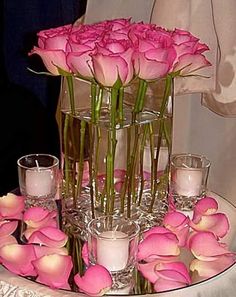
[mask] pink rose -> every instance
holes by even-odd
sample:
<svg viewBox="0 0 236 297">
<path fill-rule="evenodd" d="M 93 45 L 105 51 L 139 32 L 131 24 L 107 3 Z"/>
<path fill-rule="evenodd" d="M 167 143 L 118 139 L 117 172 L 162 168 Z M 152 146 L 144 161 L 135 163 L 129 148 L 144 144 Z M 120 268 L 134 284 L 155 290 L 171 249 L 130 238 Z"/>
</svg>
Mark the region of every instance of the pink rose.
<svg viewBox="0 0 236 297">
<path fill-rule="evenodd" d="M 176 58 L 176 52 L 174 48 L 170 33 L 161 28 L 155 28 L 151 27 L 149 29 L 141 25 L 141 30 L 136 25 L 136 31 L 130 33 L 135 44 L 134 63 L 135 72 L 141 79 L 148 80 L 152 80 L 160 78 L 166 76 L 173 67 L 173 63 Z M 136 36 L 137 40 L 133 37 Z"/>
<path fill-rule="evenodd" d="M 133 73 L 134 73 L 132 60 L 133 50 L 132 43 L 128 40 L 116 40 L 108 39 L 103 41 L 96 45 L 96 52 L 90 56 L 92 56 L 92 60 L 95 78 L 98 82 L 104 86 L 111 87 L 115 84 L 119 77 L 122 85 L 127 85 L 133 78 Z"/>
<path fill-rule="evenodd" d="M 47 70 L 54 75 L 59 75 L 58 67 L 68 72 L 70 71 L 66 61 L 66 56 L 69 50 L 68 43 L 68 37 L 70 32 L 72 28 L 72 24 L 60 27 L 41 31 L 38 34 L 39 39 L 38 40 L 38 47 L 34 47 L 29 54 L 30 55 L 34 54 L 38 54 L 42 59 Z"/>
<path fill-rule="evenodd" d="M 172 33 L 172 37 L 174 41 L 174 47 L 176 51 L 177 55 L 175 63 L 173 70 L 175 72 L 180 70 L 181 75 L 189 74 L 196 71 L 200 69 L 212 65 L 205 57 L 202 53 L 209 49 L 207 45 L 199 42 L 199 39 L 194 36 L 189 32 L 184 30 L 176 29 Z"/>
<path fill-rule="evenodd" d="M 94 51 L 95 43 L 100 41 L 104 34 L 104 27 L 102 26 L 96 29 L 91 25 L 84 25 L 86 26 L 74 27 L 72 30 L 72 32 L 69 37 L 69 43 L 71 50 L 67 57 L 67 62 L 72 72 L 85 78 L 92 78 L 93 76 L 91 55 Z"/>
</svg>

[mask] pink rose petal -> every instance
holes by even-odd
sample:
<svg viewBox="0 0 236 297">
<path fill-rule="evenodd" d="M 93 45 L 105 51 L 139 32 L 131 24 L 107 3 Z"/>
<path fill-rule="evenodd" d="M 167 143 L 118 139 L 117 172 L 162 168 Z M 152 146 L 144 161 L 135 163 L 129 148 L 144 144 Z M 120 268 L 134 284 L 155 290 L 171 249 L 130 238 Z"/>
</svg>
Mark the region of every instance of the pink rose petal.
<svg viewBox="0 0 236 297">
<path fill-rule="evenodd" d="M 11 193 L 9 193 L 5 196 L 0 197 L 0 218 L 11 219 L 21 219 L 22 217 L 22 211 L 23 211 L 25 206 L 24 203 L 24 197 L 20 196 L 17 196 Z"/>
<path fill-rule="evenodd" d="M 44 245 L 50 247 L 54 247 L 58 248 L 62 247 L 66 244 L 68 237 L 65 233 L 58 229 L 54 227 L 44 227 L 36 231 L 29 237 L 28 242 L 29 243 L 43 244 Z"/>
<path fill-rule="evenodd" d="M 17 241 L 15 237 L 11 235 L 7 235 L 3 236 L 0 236 L 0 248 L 6 245 L 17 244 Z"/>
<path fill-rule="evenodd" d="M 0 221 L 0 237 L 12 234 L 17 228 L 18 224 L 18 221 L 13 221 L 3 220 L 5 221 Z"/>
<path fill-rule="evenodd" d="M 44 256 L 32 262 L 38 275 L 36 281 L 44 284 L 52 288 L 55 288 L 70 289 L 70 287 L 68 283 L 69 276 L 71 272 L 73 264 L 70 256 L 55 254 L 49 254 L 51 255 Z"/>
<path fill-rule="evenodd" d="M 10 244 L 12 245 L 6 245 L 0 248 L 0 260 L 3 265 L 10 271 L 19 275 L 26 276 L 34 276 L 37 274 L 36 273 L 32 264 L 32 261 L 35 260 L 36 256 L 35 255 L 33 246 L 29 245 Z"/>
<path fill-rule="evenodd" d="M 218 242 L 214 234 L 210 232 L 198 232 L 196 233 L 190 237 L 189 242 L 189 247 L 194 256 L 199 260 L 206 261 L 213 261 L 219 257 L 219 256 L 226 255 L 230 255 L 234 254 L 230 252 L 224 244 Z"/>
<path fill-rule="evenodd" d="M 178 241 L 176 237 L 175 236 L 174 238 L 172 233 L 166 233 L 161 234 L 151 234 L 148 236 L 139 244 L 138 249 L 137 259 L 140 261 L 141 260 L 150 261 L 155 259 L 164 258 L 175 257 L 179 255 L 180 251 L 178 245 Z"/>
<path fill-rule="evenodd" d="M 95 266 L 90 266 L 82 277 L 79 274 L 75 275 L 74 280 L 76 284 L 79 288 L 81 292 L 83 292 L 88 295 L 93 296 L 101 296 L 111 289 L 112 285 L 112 279 L 110 273 L 103 266 L 99 265 L 93 265 Z"/>
<path fill-rule="evenodd" d="M 194 272 L 195 271 L 197 272 L 199 276 L 206 279 L 214 276 L 218 274 L 226 269 L 230 266 L 235 263 L 235 256 L 223 256 L 225 255 L 218 257 L 217 260 L 213 261 L 203 261 L 196 259 L 193 260 L 190 265 L 190 270 Z"/>
<path fill-rule="evenodd" d="M 195 224 L 194 221 L 190 223 L 191 228 L 197 231 L 210 231 L 214 233 L 215 235 L 216 236 L 221 238 L 225 236 L 228 233 L 229 229 L 229 222 L 225 214 L 221 213 L 215 213 L 215 214 L 203 216 L 197 221 L 199 222 Z"/>
</svg>

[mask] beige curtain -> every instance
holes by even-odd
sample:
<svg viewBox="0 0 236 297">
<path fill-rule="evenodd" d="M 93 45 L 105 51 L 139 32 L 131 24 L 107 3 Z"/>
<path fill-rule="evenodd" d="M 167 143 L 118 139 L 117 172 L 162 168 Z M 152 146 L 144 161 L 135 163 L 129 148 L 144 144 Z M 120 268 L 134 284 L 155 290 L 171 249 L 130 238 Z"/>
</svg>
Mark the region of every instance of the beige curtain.
<svg viewBox="0 0 236 297">
<path fill-rule="evenodd" d="M 236 0 L 170 0 L 156 0 L 152 15 L 151 22 L 161 25 L 170 29 L 177 27 L 191 31 L 195 35 L 199 37 L 202 41 L 209 45 L 210 50 L 207 54 L 208 59 L 212 62 L 212 67 L 204 70 L 203 74 L 211 77 L 207 79 L 201 78 L 189 78 L 177 81 L 176 90 L 179 94 L 199 92 L 203 93 L 203 104 L 216 113 L 225 116 L 236 116 L 236 78 L 235 74 L 236 68 L 236 12 Z"/>
<path fill-rule="evenodd" d="M 225 116 L 236 116 L 236 79 L 235 75 L 236 65 L 236 0 L 143 0 L 88 0 L 85 18 L 85 23 L 90 23 L 98 21 L 120 17 L 131 17 L 136 21 L 142 20 L 146 22 L 150 21 L 157 24 L 170 29 L 177 27 L 191 31 L 194 35 L 198 36 L 201 40 L 209 45 L 210 49 L 207 55 L 213 66 L 207 69 L 205 69 L 200 73 L 210 78 L 199 78 L 199 77 L 179 79 L 176 84 L 176 94 L 194 93 L 199 92 L 203 94 L 203 104 L 216 113 Z"/>
</svg>

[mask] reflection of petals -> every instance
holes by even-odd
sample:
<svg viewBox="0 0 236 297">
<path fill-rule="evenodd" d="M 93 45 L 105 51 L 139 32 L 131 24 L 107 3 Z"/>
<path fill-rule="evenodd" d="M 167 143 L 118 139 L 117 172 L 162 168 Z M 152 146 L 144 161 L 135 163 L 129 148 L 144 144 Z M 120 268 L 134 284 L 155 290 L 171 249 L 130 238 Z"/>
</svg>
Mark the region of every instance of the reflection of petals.
<svg viewBox="0 0 236 297">
<path fill-rule="evenodd" d="M 156 264 L 155 269 L 156 273 L 160 279 L 161 276 L 161 278 L 166 279 L 172 281 L 177 281 L 181 283 L 188 284 L 192 283 L 191 282 L 191 279 L 189 275 L 188 271 L 184 263 L 180 262 L 173 262 L 171 263 L 159 263 L 157 266 Z"/>
<path fill-rule="evenodd" d="M 88 267 L 89 264 L 89 253 L 88 246 L 88 242 L 86 241 L 83 246 L 82 249 L 82 258 L 84 262 Z"/>
<path fill-rule="evenodd" d="M 220 256 L 214 261 L 201 261 L 197 259 L 195 259 L 191 262 L 190 266 L 190 270 L 194 272 L 195 271 L 197 272 L 199 276 L 205 278 L 209 278 L 216 275 L 223 271 L 234 263 L 235 263 L 235 256 Z"/>
<path fill-rule="evenodd" d="M 21 219 L 22 217 L 22 212 L 24 209 L 24 197 L 20 196 L 17 196 L 11 193 L 9 193 L 5 196 L 0 197 L 0 217 L 2 217 L 8 219 Z"/>
<path fill-rule="evenodd" d="M 79 287 L 80 291 L 86 293 L 87 295 L 94 296 L 101 296 L 107 292 L 108 291 L 109 291 L 112 285 L 112 279 L 109 272 L 103 266 L 99 265 L 93 265 L 95 266 L 90 266 L 82 277 L 79 274 L 75 275 L 74 279 L 77 286 Z"/>
<path fill-rule="evenodd" d="M 35 268 L 38 275 L 37 279 L 35 280 L 46 285 L 52 288 L 55 288 L 70 289 L 70 287 L 68 283 L 68 279 L 73 266 L 72 261 L 70 256 L 61 255 L 55 254 L 51 254 L 53 255 L 44 256 L 32 262 Z"/>
<path fill-rule="evenodd" d="M 154 284 L 154 288 L 155 292 L 163 292 L 163 291 L 175 289 L 185 287 L 186 285 L 186 284 L 175 281 L 172 281 L 164 279 L 158 279 L 158 281 Z"/>
<path fill-rule="evenodd" d="M 54 227 L 44 227 L 33 233 L 32 234 L 29 238 L 28 243 L 33 243 L 42 244 L 49 247 L 57 247 L 59 248 L 64 246 L 67 241 L 68 238 L 66 234 L 60 230 Z"/>
<path fill-rule="evenodd" d="M 10 244 L 12 245 L 6 245 L 1 248 L 0 249 L 0 259 L 3 265 L 10 271 L 19 275 L 26 276 L 35 276 L 36 274 L 33 266 L 31 262 L 36 258 L 35 255 L 33 247 L 34 246 L 28 245 Z"/>
<path fill-rule="evenodd" d="M 11 221 L 3 220 L 5 221 L 0 221 L 0 237 L 12 234 L 16 229 L 18 225 L 18 222 L 16 221 Z"/>
<path fill-rule="evenodd" d="M 221 213 L 211 214 L 213 215 L 202 216 L 200 219 L 197 223 L 194 223 L 194 219 L 193 222 L 189 224 L 194 230 L 199 231 L 209 231 L 213 232 L 216 236 L 221 238 L 225 236 L 227 233 L 229 229 L 229 222 L 225 214 Z"/>
<path fill-rule="evenodd" d="M 185 265 L 181 262 L 173 262 L 167 263 L 161 262 L 159 260 L 144 264 L 139 264 L 138 269 L 147 280 L 154 284 L 155 291 L 158 292 L 171 289 L 183 287 L 190 284 L 191 280 L 187 269 Z"/>
<path fill-rule="evenodd" d="M 229 250 L 228 252 L 226 245 L 218 242 L 216 238 L 213 233 L 209 232 L 198 232 L 194 234 L 190 237 L 189 243 L 189 247 L 196 258 L 203 261 L 213 261 L 219 257 L 219 256 L 226 255 L 232 255 L 232 254 Z"/>
<path fill-rule="evenodd" d="M 174 257 L 179 255 L 180 251 L 178 245 L 178 241 L 176 237 L 171 233 L 167 233 L 165 234 L 152 234 L 147 237 L 139 244 L 137 257 L 139 261 L 142 260 L 150 261 L 151 260 L 163 257 Z"/>
<path fill-rule="evenodd" d="M 152 283 L 155 283 L 158 277 L 157 276 L 155 272 L 155 267 L 159 262 L 159 260 L 156 260 L 151 262 L 143 264 L 138 264 L 138 269 L 142 274 L 144 278 L 145 278 Z"/>
</svg>

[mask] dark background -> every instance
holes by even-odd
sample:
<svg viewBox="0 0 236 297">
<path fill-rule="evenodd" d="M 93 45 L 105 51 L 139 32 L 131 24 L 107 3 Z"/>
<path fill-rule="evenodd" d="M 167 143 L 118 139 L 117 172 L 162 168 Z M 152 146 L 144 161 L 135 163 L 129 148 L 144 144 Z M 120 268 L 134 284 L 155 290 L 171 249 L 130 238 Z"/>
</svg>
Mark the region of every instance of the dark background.
<svg viewBox="0 0 236 297">
<path fill-rule="evenodd" d="M 85 13 L 86 5 L 86 0 L 2 0 L 0 3 L 0 19 L 1 23 L 0 32 L 0 85 L 1 89 L 0 104 L 0 195 L 4 195 L 18 186 L 17 159 L 24 155 L 34 153 L 49 153 L 58 156 L 60 151 L 58 127 L 56 122 L 55 115 L 60 88 L 60 77 L 52 77 L 34 74 L 26 69 L 29 67 L 37 71 L 46 71 L 39 56 L 34 55 L 28 58 L 28 53 L 37 43 L 37 32 L 42 30 L 60 26 L 67 24 L 72 23 Z"/>
</svg>

